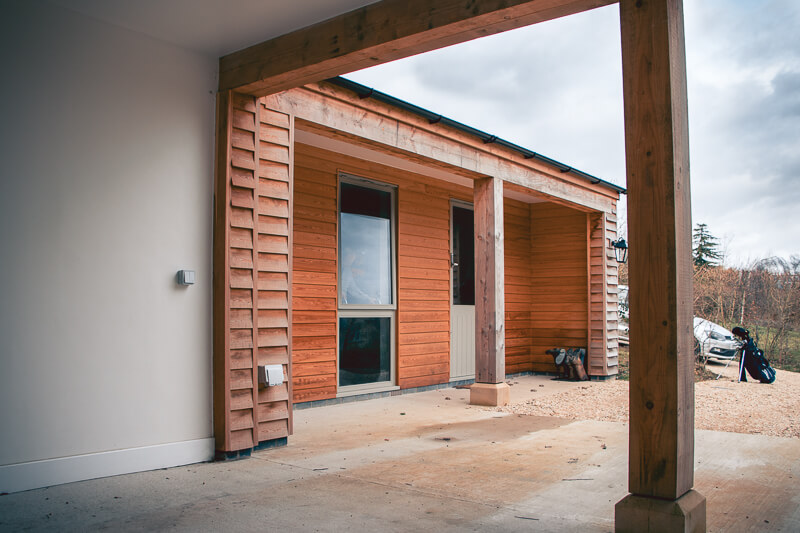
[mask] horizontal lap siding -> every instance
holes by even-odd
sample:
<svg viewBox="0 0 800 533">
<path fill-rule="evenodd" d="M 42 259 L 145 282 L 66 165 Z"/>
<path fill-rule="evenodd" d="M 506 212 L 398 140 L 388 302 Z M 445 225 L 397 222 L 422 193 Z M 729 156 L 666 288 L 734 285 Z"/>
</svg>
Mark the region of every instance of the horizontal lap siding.
<svg viewBox="0 0 800 533">
<path fill-rule="evenodd" d="M 450 323 L 449 319 L 450 303 L 450 205 L 448 192 L 442 189 L 399 181 L 398 200 L 398 383 L 402 389 L 449 382 L 450 365 Z"/>
<path fill-rule="evenodd" d="M 292 432 L 291 383 L 292 369 L 290 357 L 291 351 L 291 256 L 292 236 L 290 227 L 292 199 L 291 181 L 293 156 L 293 117 L 268 109 L 260 99 L 257 125 L 258 129 L 256 199 L 256 272 L 257 301 L 254 310 L 256 321 L 256 365 L 282 365 L 286 379 L 281 386 L 257 387 L 257 371 L 252 376 L 256 382 L 255 413 L 257 424 L 257 437 L 259 442 L 288 436 Z"/>
<path fill-rule="evenodd" d="M 589 374 L 601 376 L 614 375 L 618 373 L 617 266 L 613 250 L 608 244 L 617 238 L 616 219 L 614 214 L 598 213 L 589 216 L 589 232 L 590 277 L 589 288 L 590 309 L 589 324 L 590 337 L 589 348 Z"/>
<path fill-rule="evenodd" d="M 616 375 L 618 371 L 618 339 L 619 335 L 618 278 L 618 265 L 613 250 L 606 246 L 606 289 L 605 293 L 606 301 L 606 329 L 607 333 L 606 356 L 606 369 L 607 375 Z M 617 218 L 615 213 L 605 213 L 606 221 L 606 243 L 617 239 L 618 235 Z"/>
<path fill-rule="evenodd" d="M 309 157 L 303 149 L 305 145 L 297 145 L 295 162 L 293 276 L 293 402 L 311 401 L 336 397 L 337 384 L 337 176 L 335 168 L 326 168 L 325 164 Z"/>
<path fill-rule="evenodd" d="M 518 201 L 505 199 L 504 203 L 505 265 L 505 330 L 506 334 L 505 345 L 505 361 L 507 373 L 518 373 L 532 370 L 531 361 L 531 264 L 530 205 Z"/>
<path fill-rule="evenodd" d="M 291 237 L 289 227 L 291 201 L 292 117 L 265 109 L 262 102 L 248 96 L 233 94 L 220 100 L 230 118 L 230 126 L 220 143 L 228 143 L 226 155 L 220 153 L 221 165 L 217 197 L 218 209 L 215 222 L 217 237 L 215 253 L 222 256 L 215 260 L 222 267 L 215 275 L 215 305 L 224 311 L 215 314 L 215 437 L 217 450 L 234 451 L 255 447 L 260 442 L 288 436 L 291 432 L 290 383 L 264 388 L 259 388 L 257 366 L 267 364 L 282 364 L 286 376 L 291 376 L 289 286 L 290 265 L 289 252 Z"/>
<path fill-rule="evenodd" d="M 531 349 L 532 371 L 555 371 L 552 356 L 546 355 L 545 350 L 557 347 L 586 347 L 588 318 L 587 305 L 587 225 L 585 213 L 559 205 L 547 203 L 531 205 Z"/>
<path fill-rule="evenodd" d="M 450 284 L 449 248 L 450 244 L 449 198 L 471 200 L 472 190 L 442 182 L 431 183 L 430 178 L 305 145 L 297 144 L 295 159 L 295 191 L 294 302 L 309 308 L 301 311 L 295 306 L 294 323 L 294 402 L 331 398 L 336 396 L 337 348 L 336 294 L 337 178 L 339 171 L 397 186 L 397 280 L 396 361 L 397 383 L 401 389 L 448 382 L 449 378 Z"/>
</svg>

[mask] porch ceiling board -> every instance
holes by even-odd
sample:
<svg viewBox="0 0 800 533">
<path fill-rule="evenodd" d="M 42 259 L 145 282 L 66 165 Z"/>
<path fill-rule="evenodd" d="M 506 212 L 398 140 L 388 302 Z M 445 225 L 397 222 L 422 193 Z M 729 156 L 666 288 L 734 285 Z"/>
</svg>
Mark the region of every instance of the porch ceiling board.
<svg viewBox="0 0 800 533">
<path fill-rule="evenodd" d="M 612 212 L 618 195 L 613 191 L 547 167 L 544 163 L 525 159 L 513 152 L 471 138 L 444 126 L 433 124 L 413 114 L 365 99 L 360 99 L 331 84 L 314 84 L 269 96 L 270 105 L 294 114 L 298 119 L 322 126 L 351 138 L 357 138 L 371 144 L 420 161 L 443 163 L 452 168 L 467 170 L 465 175 L 497 177 L 505 181 L 536 192 L 546 198 L 568 203 L 597 211 Z"/>
<path fill-rule="evenodd" d="M 262 96 L 353 71 L 485 36 L 615 3 L 615 0 L 383 0 L 319 23 L 252 46 L 220 58 L 220 90 L 234 90 L 257 96 Z"/>
</svg>

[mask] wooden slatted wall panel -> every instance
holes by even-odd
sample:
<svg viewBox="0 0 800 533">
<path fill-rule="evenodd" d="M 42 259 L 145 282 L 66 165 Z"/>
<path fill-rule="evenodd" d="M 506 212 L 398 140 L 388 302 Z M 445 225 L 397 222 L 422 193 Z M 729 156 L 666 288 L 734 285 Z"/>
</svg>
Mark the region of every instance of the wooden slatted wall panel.
<svg viewBox="0 0 800 533">
<path fill-rule="evenodd" d="M 605 219 L 602 213 L 586 213 L 589 236 L 587 241 L 590 265 L 590 274 L 588 282 L 589 312 L 589 326 L 588 369 L 590 375 L 607 375 L 606 352 L 607 339 L 606 322 L 606 303 L 607 305 L 605 271 L 607 262 L 605 240 Z"/>
<path fill-rule="evenodd" d="M 533 371 L 555 371 L 552 357 L 546 354 L 545 350 L 556 347 L 586 347 L 588 342 L 587 331 L 587 226 L 585 213 L 552 203 L 531 204 L 531 358 Z"/>
<path fill-rule="evenodd" d="M 506 373 L 532 371 L 531 357 L 531 233 L 530 205 L 519 201 L 504 199 L 505 265 L 505 333 Z"/>
<path fill-rule="evenodd" d="M 590 276 L 588 286 L 588 293 L 590 304 L 589 326 L 590 330 L 589 355 L 589 373 L 600 377 L 618 374 L 618 335 L 617 266 L 611 242 L 617 238 L 616 215 L 609 213 L 588 213 L 587 222 L 589 234 L 588 249 L 590 260 Z"/>
<path fill-rule="evenodd" d="M 229 118 L 217 122 L 223 125 L 218 133 L 218 158 L 215 224 L 215 274 L 214 286 L 215 308 L 215 436 L 217 450 L 236 451 L 254 447 L 260 442 L 288 436 L 291 430 L 291 408 L 289 404 L 289 384 L 258 390 L 257 364 L 283 364 L 286 375 L 291 376 L 289 336 L 290 325 L 289 294 L 289 238 L 291 155 L 291 117 L 270 112 L 252 97 L 230 93 L 220 95 L 218 113 Z"/>
<path fill-rule="evenodd" d="M 336 312 L 337 208 L 336 195 L 339 171 L 397 186 L 398 297 L 396 350 L 398 385 L 405 388 L 448 382 L 449 378 L 449 311 L 450 293 L 449 278 L 449 199 L 472 200 L 472 190 L 443 182 L 431 184 L 430 178 L 298 143 L 296 147 L 295 197 L 294 294 L 294 402 L 333 398 L 336 394 Z"/>
<path fill-rule="evenodd" d="M 291 257 L 292 235 L 290 223 L 292 216 L 292 191 L 294 128 L 292 115 L 269 109 L 269 97 L 258 100 L 257 129 L 259 141 L 256 147 L 257 160 L 255 193 L 257 218 L 256 233 L 256 260 L 257 300 L 254 312 L 257 319 L 257 365 L 280 364 L 284 367 L 285 382 L 282 386 L 257 388 L 257 405 L 256 416 L 259 442 L 287 436 L 292 433 L 292 412 L 290 399 L 292 394 L 292 361 L 292 311 L 290 305 L 292 294 L 292 261 Z"/>
<path fill-rule="evenodd" d="M 607 259 L 606 266 L 606 375 L 616 375 L 618 371 L 618 346 L 619 327 L 618 302 L 618 267 L 613 249 L 607 244 L 617 239 L 617 219 L 615 213 L 605 213 L 606 225 L 606 232 L 605 239 L 606 247 L 605 251 Z"/>
<path fill-rule="evenodd" d="M 337 172 L 331 165 L 306 154 L 306 145 L 297 145 L 295 169 L 294 243 L 293 252 L 294 263 L 293 298 L 293 368 L 294 402 L 310 401 L 336 397 L 337 361 Z"/>
</svg>

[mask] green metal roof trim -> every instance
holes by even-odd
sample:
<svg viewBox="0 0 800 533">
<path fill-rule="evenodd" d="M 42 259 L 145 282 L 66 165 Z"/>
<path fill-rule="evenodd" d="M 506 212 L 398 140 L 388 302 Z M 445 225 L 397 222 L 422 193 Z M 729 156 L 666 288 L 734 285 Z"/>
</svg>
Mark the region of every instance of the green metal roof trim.
<svg viewBox="0 0 800 533">
<path fill-rule="evenodd" d="M 448 118 L 387 94 L 342 77 L 334 77 L 324 81 L 352 91 L 362 98 L 371 98 L 384 103 L 413 113 L 426 119 L 432 124 L 442 124 L 479 138 L 486 144 L 494 143 L 519 153 L 526 159 L 534 159 L 558 168 L 562 173 L 571 173 L 589 181 L 593 184 L 599 184 L 622 194 L 627 194 L 626 189 L 610 182 L 601 179 L 498 137 Z"/>
</svg>

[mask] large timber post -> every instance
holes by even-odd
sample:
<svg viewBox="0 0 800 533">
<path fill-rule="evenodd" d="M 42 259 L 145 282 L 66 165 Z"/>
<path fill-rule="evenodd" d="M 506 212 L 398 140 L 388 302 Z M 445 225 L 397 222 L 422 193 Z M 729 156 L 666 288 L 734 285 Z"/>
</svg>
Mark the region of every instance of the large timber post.
<svg viewBox="0 0 800 533">
<path fill-rule="evenodd" d="M 630 381 L 629 494 L 616 505 L 616 531 L 705 531 L 706 499 L 692 489 L 694 469 L 694 358 L 692 346 L 692 283 L 688 121 L 682 0 L 622 0 L 620 4 L 622 45 L 630 257 Z"/>
<path fill-rule="evenodd" d="M 492 177 L 475 180 L 474 187 L 475 261 L 476 294 L 475 303 L 475 322 L 476 344 L 475 348 L 476 372 L 476 383 L 470 388 L 470 404 L 498 406 L 509 404 L 509 388 L 505 381 L 505 317 L 504 288 L 504 233 L 503 210 L 503 183 L 501 179 Z"/>
</svg>

